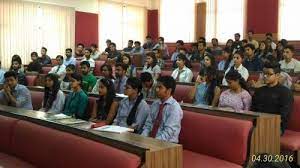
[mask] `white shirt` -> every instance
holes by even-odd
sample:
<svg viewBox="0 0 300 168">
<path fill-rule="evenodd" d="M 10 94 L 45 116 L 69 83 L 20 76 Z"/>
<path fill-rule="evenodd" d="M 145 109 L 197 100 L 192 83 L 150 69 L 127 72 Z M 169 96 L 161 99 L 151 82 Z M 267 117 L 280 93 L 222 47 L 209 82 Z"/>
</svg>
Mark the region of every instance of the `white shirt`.
<svg viewBox="0 0 300 168">
<path fill-rule="evenodd" d="M 185 66 L 184 66 L 181 73 L 180 74 L 178 81 L 179 82 L 183 82 L 188 83 L 192 81 L 193 75 L 192 71 L 188 68 Z M 171 76 L 176 80 L 179 73 L 179 68 L 177 68 L 173 71 Z"/>
<path fill-rule="evenodd" d="M 241 64 L 237 69 L 233 64 L 234 68 L 234 70 L 237 70 L 245 80 L 246 82 L 249 76 L 249 73 L 247 69 Z M 228 84 L 225 78 L 226 74 L 230 71 L 231 67 L 229 67 L 225 72 L 224 79 L 223 77 L 222 85 L 227 86 L 228 86 Z"/>
<path fill-rule="evenodd" d="M 271 44 L 271 47 L 274 51 L 276 49 L 276 45 L 273 41 Z"/>
<path fill-rule="evenodd" d="M 162 73 L 161 72 L 161 68 L 157 65 L 156 65 L 152 68 L 150 65 L 149 68 L 146 66 L 145 65 L 142 72 L 149 72 L 152 76 L 153 78 L 154 76 L 154 75 Z"/>
<path fill-rule="evenodd" d="M 49 74 L 52 73 L 57 74 L 60 78 L 60 80 L 63 80 L 66 74 L 66 67 L 63 63 L 62 65 L 57 65 L 52 68 L 49 72 Z"/>
<path fill-rule="evenodd" d="M 56 99 L 53 102 L 51 107 L 48 111 L 48 112 L 57 113 L 61 113 L 63 111 L 65 100 L 65 96 L 64 94 L 60 89 L 57 93 Z M 43 108 L 38 111 L 44 111 L 45 109 Z"/>
<path fill-rule="evenodd" d="M 100 56 L 100 52 L 99 51 L 95 51 L 95 53 L 92 53 L 91 56 L 92 59 L 95 60 L 99 59 Z"/>
<path fill-rule="evenodd" d="M 88 61 L 90 63 L 90 66 L 93 70 L 95 67 L 95 60 L 94 62 L 93 58 L 91 58 L 88 60 L 85 58 L 81 61 Z"/>
<path fill-rule="evenodd" d="M 289 70 L 292 70 L 296 73 L 300 72 L 300 61 L 296 60 L 297 59 L 292 58 L 290 62 L 288 63 L 284 60 L 282 60 L 279 62 L 281 66 L 280 67 L 282 70 L 288 73 L 291 71 Z"/>
</svg>

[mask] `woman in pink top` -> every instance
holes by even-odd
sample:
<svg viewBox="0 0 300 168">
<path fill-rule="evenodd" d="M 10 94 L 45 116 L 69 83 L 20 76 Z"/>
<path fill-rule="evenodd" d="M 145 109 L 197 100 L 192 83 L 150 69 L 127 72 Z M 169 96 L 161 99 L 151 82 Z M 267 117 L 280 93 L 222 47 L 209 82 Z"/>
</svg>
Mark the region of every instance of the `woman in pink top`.
<svg viewBox="0 0 300 168">
<path fill-rule="evenodd" d="M 246 111 L 250 109 L 251 103 L 251 96 L 248 91 L 247 84 L 246 82 L 239 72 L 235 70 L 231 70 L 226 74 L 225 78 L 230 88 L 223 92 L 222 91 L 219 101 L 219 107 L 224 107 L 228 108 L 228 107 L 236 111 L 246 110 L 244 111 Z"/>
</svg>

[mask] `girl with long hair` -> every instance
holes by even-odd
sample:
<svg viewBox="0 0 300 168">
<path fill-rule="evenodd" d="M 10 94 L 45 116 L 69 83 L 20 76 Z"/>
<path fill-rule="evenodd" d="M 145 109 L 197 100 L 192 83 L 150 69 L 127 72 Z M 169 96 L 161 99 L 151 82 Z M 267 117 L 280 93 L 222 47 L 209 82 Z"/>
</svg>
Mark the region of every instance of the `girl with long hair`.
<svg viewBox="0 0 300 168">
<path fill-rule="evenodd" d="M 157 59 L 154 52 L 150 52 L 146 54 L 147 57 L 144 68 L 143 67 L 143 72 L 148 72 L 152 75 L 155 80 L 159 77 L 161 72 L 161 68 L 157 65 Z"/>
</svg>

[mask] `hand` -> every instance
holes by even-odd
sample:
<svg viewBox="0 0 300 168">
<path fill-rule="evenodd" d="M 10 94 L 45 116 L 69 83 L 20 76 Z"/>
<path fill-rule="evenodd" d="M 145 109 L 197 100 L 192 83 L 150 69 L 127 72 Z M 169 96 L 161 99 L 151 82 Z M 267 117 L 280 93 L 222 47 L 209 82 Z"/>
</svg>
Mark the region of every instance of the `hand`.
<svg viewBox="0 0 300 168">
<path fill-rule="evenodd" d="M 253 87 L 257 84 L 256 83 L 254 80 L 250 80 L 252 81 L 249 81 L 250 86 Z"/>
<path fill-rule="evenodd" d="M 3 88 L 5 93 L 8 94 L 12 93 L 11 92 L 11 89 L 10 88 L 6 83 Z"/>
<path fill-rule="evenodd" d="M 201 77 L 198 75 L 196 80 L 195 83 L 196 85 L 200 85 L 198 84 L 202 83 Z"/>
</svg>

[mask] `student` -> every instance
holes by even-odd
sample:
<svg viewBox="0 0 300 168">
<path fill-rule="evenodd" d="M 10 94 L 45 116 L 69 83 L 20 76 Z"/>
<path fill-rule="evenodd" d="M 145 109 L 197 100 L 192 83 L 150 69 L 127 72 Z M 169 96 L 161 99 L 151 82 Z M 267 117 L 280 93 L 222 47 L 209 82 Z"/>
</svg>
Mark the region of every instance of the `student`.
<svg viewBox="0 0 300 168">
<path fill-rule="evenodd" d="M 164 39 L 163 37 L 159 37 L 158 39 L 158 43 L 154 46 L 152 50 L 158 49 L 162 50 L 163 56 L 163 58 L 168 58 L 169 56 L 168 46 L 164 43 Z"/>
<path fill-rule="evenodd" d="M 223 54 L 224 58 L 223 60 L 219 62 L 218 66 L 218 70 L 222 71 L 226 71 L 229 67 L 233 66 L 234 62 L 232 56 L 231 49 L 227 47 L 223 50 Z"/>
<path fill-rule="evenodd" d="M 141 92 L 142 88 L 142 84 L 140 80 L 138 78 L 132 77 L 133 78 L 128 78 L 128 79 L 125 86 L 125 95 L 129 96 L 128 97 L 123 99 L 119 103 L 118 111 L 115 119 L 113 123 L 113 125 L 117 125 L 119 126 L 132 128 L 136 131 L 133 131 L 139 134 L 142 133 L 142 129 L 144 125 L 148 115 L 150 111 L 149 105 L 147 103 L 143 98 L 143 94 Z"/>
<path fill-rule="evenodd" d="M 30 72 L 36 72 L 40 73 L 42 70 L 42 66 L 38 59 L 38 55 L 37 52 L 32 52 L 31 54 L 31 58 L 32 62 L 30 62 L 27 68 L 27 71 Z"/>
<path fill-rule="evenodd" d="M 76 47 L 75 53 L 75 57 L 78 58 L 79 57 L 83 57 L 84 55 L 84 48 L 85 48 L 84 44 L 80 43 L 78 43 Z"/>
<path fill-rule="evenodd" d="M 146 35 L 146 41 L 143 45 L 143 48 L 146 50 L 152 50 L 153 46 L 154 48 L 154 43 L 152 41 L 152 37 L 148 35 L 147 37 Z"/>
<path fill-rule="evenodd" d="M 13 58 L 12 60 L 12 64 L 10 70 L 10 71 L 14 71 L 17 75 L 18 81 L 17 79 L 18 83 L 18 84 L 25 85 L 26 87 L 27 83 L 24 72 L 21 67 L 22 67 L 22 62 L 21 58 L 17 55 L 12 56 L 16 58 Z M 16 56 L 18 57 L 15 57 Z"/>
<path fill-rule="evenodd" d="M 74 64 L 72 65 L 76 66 L 76 57 L 75 59 L 72 55 L 72 49 L 71 48 L 67 48 L 65 51 L 65 53 L 66 57 L 64 61 L 64 64 L 66 67 L 70 64 Z"/>
<path fill-rule="evenodd" d="M 162 57 L 162 51 L 158 49 L 156 50 L 154 50 L 155 55 L 157 60 L 157 64 L 162 70 L 164 68 L 165 64 L 165 62 Z"/>
<path fill-rule="evenodd" d="M 154 79 L 153 81 L 152 75 L 148 72 L 143 72 L 142 74 L 141 72 L 140 78 L 142 83 L 142 87 L 143 87 L 141 92 L 146 100 L 146 98 L 156 99 L 154 98 L 158 97 L 156 95 L 156 87 L 157 83 Z"/>
<path fill-rule="evenodd" d="M 231 50 L 231 54 L 233 50 L 233 40 L 232 39 L 228 39 L 226 43 L 225 48 L 229 48 Z"/>
<path fill-rule="evenodd" d="M 202 64 L 203 68 L 211 68 L 216 69 L 217 66 L 216 65 L 215 57 L 208 53 L 206 53 L 208 54 L 204 56 L 204 62 Z"/>
<path fill-rule="evenodd" d="M 235 70 L 231 70 L 226 74 L 225 78 L 228 84 L 229 88 L 225 91 L 222 92 L 219 101 L 219 107 L 223 107 L 230 108 L 236 111 L 244 110 L 246 111 L 250 110 L 251 102 L 251 96 L 248 91 L 247 83 L 246 82 L 239 72 Z"/>
<path fill-rule="evenodd" d="M 201 63 L 204 59 L 205 55 L 209 54 L 208 53 L 206 49 L 206 43 L 204 42 L 199 42 L 198 44 L 198 48 L 200 60 Z"/>
<path fill-rule="evenodd" d="M 83 92 L 84 90 L 87 94 L 87 92 L 91 92 L 96 83 L 97 80 L 95 76 L 91 73 L 90 72 L 90 65 L 88 61 L 84 61 L 80 63 L 80 65 L 82 76 L 82 86 Z"/>
<path fill-rule="evenodd" d="M 91 44 L 90 49 L 92 50 L 91 54 L 91 58 L 96 61 L 97 60 L 100 58 L 100 52 L 99 52 L 97 44 L 93 44 L 95 43 Z"/>
<path fill-rule="evenodd" d="M 171 76 L 178 82 L 183 82 L 187 83 L 191 82 L 193 78 L 193 74 L 191 70 L 190 69 L 186 67 L 186 63 L 187 65 L 189 61 L 187 59 L 185 55 L 181 54 L 180 53 L 177 57 L 177 64 L 178 68 L 177 68 L 173 71 Z"/>
<path fill-rule="evenodd" d="M 206 42 L 206 38 L 204 37 L 199 37 L 198 42 L 197 40 L 198 43 L 203 42 L 207 43 Z"/>
<path fill-rule="evenodd" d="M 145 59 L 144 56 L 145 52 L 143 47 L 141 47 L 141 43 L 139 41 L 135 41 L 134 43 L 134 47 L 130 53 L 131 55 L 137 57 L 135 56 L 142 57 L 142 61 L 143 63 Z"/>
<path fill-rule="evenodd" d="M 300 72 L 300 61 L 297 60 L 293 58 L 294 54 L 295 51 L 294 46 L 290 45 L 287 45 L 284 49 L 284 54 L 283 52 L 284 60 L 280 61 L 279 64 L 281 65 L 280 67 L 283 71 L 288 73 L 291 72 L 297 73 Z"/>
<path fill-rule="evenodd" d="M 31 110 L 33 109 L 32 104 L 31 96 L 30 92 L 27 88 L 27 87 L 21 84 L 18 84 L 18 80 L 17 73 L 14 71 L 9 71 L 4 74 L 5 82 L 5 83 L 2 90 L 0 92 L 0 104 L 9 106 Z"/>
<path fill-rule="evenodd" d="M 64 78 L 66 74 L 66 67 L 63 63 L 63 57 L 62 55 L 58 55 L 56 58 L 56 60 L 58 63 L 58 65 L 54 66 L 49 72 L 50 75 L 52 73 L 57 75 L 59 76 L 59 80 L 62 81 Z"/>
<path fill-rule="evenodd" d="M 293 95 L 291 91 L 287 88 L 279 84 L 280 66 L 278 63 L 274 63 L 265 64 L 264 73 L 264 78 L 266 85 L 261 87 L 256 90 L 253 97 L 252 102 L 251 110 L 253 111 L 281 115 L 281 134 L 283 134 L 287 126 L 289 113 L 290 114 L 292 111 L 293 99 Z"/>
<path fill-rule="evenodd" d="M 158 79 L 159 75 L 160 77 L 161 70 L 159 66 L 157 64 L 157 60 L 155 55 L 154 52 L 150 52 L 146 54 L 147 58 L 147 59 L 144 66 L 143 71 L 144 72 L 148 72 L 153 76 L 154 80 Z"/>
<path fill-rule="evenodd" d="M 93 89 L 92 92 L 94 94 L 98 94 L 99 92 L 99 88 L 100 80 L 104 78 L 109 79 L 114 83 L 115 79 L 115 78 L 112 73 L 112 69 L 111 65 L 107 64 L 103 64 L 100 68 L 101 74 L 103 76 L 100 76 L 96 83 L 96 84 Z"/>
<path fill-rule="evenodd" d="M 133 49 L 133 40 L 128 40 L 128 44 L 126 48 L 123 49 L 123 52 L 126 53 L 130 53 Z"/>
<path fill-rule="evenodd" d="M 212 46 L 210 50 L 211 50 L 211 54 L 214 56 L 218 56 L 222 55 L 222 49 L 219 45 L 218 43 L 218 39 L 216 38 L 212 38 L 211 42 L 212 44 Z"/>
<path fill-rule="evenodd" d="M 115 74 L 116 75 L 116 79 L 114 83 L 115 88 L 116 92 L 116 93 L 123 94 L 124 94 L 125 85 L 128 78 L 127 78 L 126 74 L 128 66 L 122 63 L 117 63 L 115 67 L 116 67 Z"/>
<path fill-rule="evenodd" d="M 218 83 L 216 77 L 216 70 L 210 67 L 211 68 L 205 68 L 200 70 L 199 74 L 195 82 L 195 84 L 192 88 L 189 94 L 190 99 L 192 99 L 194 100 L 194 104 L 198 105 L 199 104 L 215 106 L 217 106 L 221 91 L 220 86 L 219 88 Z"/>
<path fill-rule="evenodd" d="M 267 62 L 269 62 L 273 61 L 274 58 L 272 54 L 272 49 L 271 51 L 265 47 L 267 46 L 265 41 L 261 41 L 259 45 L 259 47 L 256 53 L 257 57 L 261 60 L 263 64 Z"/>
<path fill-rule="evenodd" d="M 259 46 L 258 42 L 255 40 L 253 38 L 254 31 L 253 30 L 249 30 L 247 34 L 248 36 L 248 43 L 253 44 L 255 47 L 256 50 Z"/>
<path fill-rule="evenodd" d="M 88 61 L 90 66 L 90 72 L 94 72 L 93 71 L 95 67 L 95 62 L 91 57 L 92 50 L 90 48 L 86 48 L 84 51 L 85 55 L 84 53 L 85 58 L 81 61 Z"/>
<path fill-rule="evenodd" d="M 82 83 L 82 77 L 81 75 L 77 73 L 73 73 L 71 76 L 71 86 L 72 92 L 70 92 L 67 96 L 65 100 L 65 103 L 63 113 L 64 114 L 68 115 L 73 116 L 80 119 L 86 120 L 89 118 L 85 111 L 88 104 L 88 97 L 85 92 L 81 89 Z"/>
<path fill-rule="evenodd" d="M 283 39 L 278 42 L 275 52 L 276 50 L 276 54 L 275 57 L 278 62 L 282 60 L 283 60 L 284 56 L 283 58 L 284 49 L 288 44 L 287 40 L 285 39 Z M 271 47 L 268 47 L 272 50 L 270 51 L 273 51 Z"/>
<path fill-rule="evenodd" d="M 242 52 L 238 52 L 233 55 L 233 57 L 234 65 L 226 70 L 225 73 L 225 77 L 226 75 L 229 71 L 233 69 L 233 70 L 237 70 L 245 80 L 246 82 L 249 76 L 249 73 L 247 69 L 242 65 L 243 55 L 243 53 Z M 226 86 L 228 85 L 226 80 L 224 76 L 222 83 L 222 85 Z"/>
<path fill-rule="evenodd" d="M 182 40 L 178 40 L 176 43 L 176 48 L 171 57 L 171 61 L 175 64 L 176 64 L 178 53 L 179 55 L 179 50 L 180 48 L 184 48 L 184 42 Z"/>
<path fill-rule="evenodd" d="M 181 121 L 183 116 L 183 112 L 179 104 L 172 96 L 175 90 L 176 86 L 176 81 L 170 76 L 163 76 L 158 79 L 158 83 L 156 88 L 157 96 L 159 100 L 154 101 L 150 107 L 151 110 L 147 118 L 145 125 L 144 124 L 142 135 L 145 136 L 150 136 L 150 137 L 169 142 L 178 143 L 178 138 L 181 128 Z"/>
<path fill-rule="evenodd" d="M 43 47 L 41 49 L 41 58 L 40 56 L 39 61 L 43 66 L 46 65 L 50 64 L 51 66 L 51 59 L 47 54 L 47 48 Z"/>
<path fill-rule="evenodd" d="M 60 89 L 63 90 L 71 90 L 70 83 L 72 78 L 71 77 L 72 74 L 76 72 L 76 68 L 75 65 L 71 64 L 69 64 L 66 68 L 66 74 L 64 78 L 60 83 L 61 83 L 60 85 Z"/>
<path fill-rule="evenodd" d="M 100 80 L 99 85 L 99 89 L 98 87 L 99 93 L 99 98 L 97 101 L 97 107 L 95 106 L 96 109 L 94 109 L 91 117 L 90 120 L 95 122 L 104 121 L 106 125 L 107 124 L 111 124 L 113 121 L 117 112 L 118 104 L 118 103 L 115 98 L 116 98 L 116 94 L 115 91 L 114 86 L 111 80 L 104 78 Z"/>
<path fill-rule="evenodd" d="M 123 53 L 123 62 L 122 60 L 123 64 L 124 64 L 128 66 L 126 74 L 127 77 L 136 77 L 136 69 L 135 65 L 133 65 L 131 61 L 131 57 L 130 55 L 125 53 L 124 55 Z"/>
<path fill-rule="evenodd" d="M 61 113 L 63 110 L 65 99 L 64 93 L 60 90 L 59 76 L 55 74 L 49 74 L 44 78 L 46 78 L 45 83 L 44 97 L 42 105 L 42 109 L 38 110 L 41 111 L 55 113 Z"/>
<path fill-rule="evenodd" d="M 273 50 L 277 49 L 276 48 L 276 45 L 273 41 L 273 37 L 272 33 L 268 32 L 269 33 L 266 33 L 265 37 L 266 35 L 266 39 L 270 40 L 271 43 L 270 43 Z"/>
<path fill-rule="evenodd" d="M 121 54 L 120 52 L 116 50 L 116 45 L 115 43 L 111 43 L 110 46 L 110 51 L 108 55 L 108 61 L 111 62 L 111 61 L 114 62 L 118 62 L 116 63 L 122 62 Z"/>
<path fill-rule="evenodd" d="M 15 55 L 12 56 L 10 69 L 8 70 L 13 70 L 13 62 L 15 61 L 19 62 L 20 66 L 19 70 L 17 71 L 25 73 L 25 71 L 24 67 L 22 63 L 22 60 L 20 56 L 15 54 Z"/>
<path fill-rule="evenodd" d="M 242 42 L 240 40 L 240 34 L 239 33 L 235 33 L 234 36 L 235 41 L 234 41 L 232 45 L 233 53 L 234 53 L 241 50 L 242 46 Z"/>
<path fill-rule="evenodd" d="M 0 85 L 3 85 L 5 81 L 4 75 L 5 73 L 6 72 L 2 69 L 1 64 L 1 59 L 0 61 Z"/>
<path fill-rule="evenodd" d="M 243 65 L 248 71 L 262 71 L 263 66 L 261 60 L 254 54 L 255 50 L 255 46 L 252 44 L 246 44 L 244 48 L 245 50 L 245 55 L 248 57 L 244 60 Z"/>
<path fill-rule="evenodd" d="M 193 62 L 200 62 L 200 56 L 198 48 L 198 43 L 194 43 L 193 42 L 191 51 L 190 55 L 191 53 L 190 61 Z"/>
</svg>

